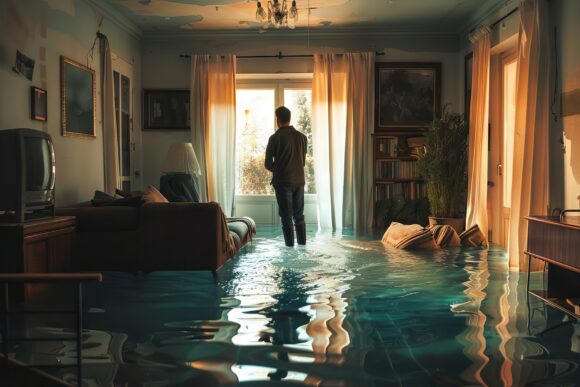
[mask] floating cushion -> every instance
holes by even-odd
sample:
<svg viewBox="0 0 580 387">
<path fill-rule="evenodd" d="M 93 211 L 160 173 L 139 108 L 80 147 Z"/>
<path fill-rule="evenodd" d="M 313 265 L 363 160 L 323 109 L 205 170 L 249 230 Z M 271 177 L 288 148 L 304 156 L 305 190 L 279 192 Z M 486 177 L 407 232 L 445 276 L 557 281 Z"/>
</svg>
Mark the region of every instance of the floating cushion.
<svg viewBox="0 0 580 387">
<path fill-rule="evenodd" d="M 447 225 L 434 225 L 430 227 L 435 243 L 440 247 L 457 247 L 461 245 L 461 241 L 456 231 L 451 226 Z"/>
<path fill-rule="evenodd" d="M 484 235 L 479 228 L 477 224 L 468 229 L 463 232 L 459 237 L 461 241 L 461 246 L 484 247 L 488 247 L 488 242 Z"/>
<path fill-rule="evenodd" d="M 392 222 L 390 226 L 383 235 L 382 242 L 386 243 L 396 248 L 403 249 L 432 249 L 437 247 L 434 240 L 432 231 L 417 224 L 406 225 L 396 222 Z"/>
</svg>

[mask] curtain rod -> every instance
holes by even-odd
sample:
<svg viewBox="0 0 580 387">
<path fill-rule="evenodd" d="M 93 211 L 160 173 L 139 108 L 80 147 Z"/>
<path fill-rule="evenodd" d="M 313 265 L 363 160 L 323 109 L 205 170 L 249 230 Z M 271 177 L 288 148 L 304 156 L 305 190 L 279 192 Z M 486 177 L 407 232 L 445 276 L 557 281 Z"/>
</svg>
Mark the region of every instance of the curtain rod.
<svg viewBox="0 0 580 387">
<path fill-rule="evenodd" d="M 515 13 L 519 10 L 519 7 L 516 7 L 513 9 L 508 13 L 490 25 L 491 28 L 493 28 L 498 24 L 502 22 L 502 21 L 506 19 L 510 16 Z"/>
<path fill-rule="evenodd" d="M 492 29 L 497 25 L 519 10 L 519 7 L 516 7 L 513 9 L 508 13 L 497 20 L 488 26 Z M 477 27 L 474 27 L 470 32 L 470 34 L 474 32 L 475 31 Z"/>
<path fill-rule="evenodd" d="M 301 54 L 287 55 L 283 55 L 281 51 L 276 55 L 245 55 L 235 56 L 239 59 L 262 58 L 275 58 L 279 59 L 290 58 L 310 58 L 314 56 L 313 54 Z M 191 58 L 191 54 L 180 54 L 179 56 L 182 58 Z M 386 54 L 383 52 L 375 52 L 376 56 L 382 56 Z"/>
</svg>

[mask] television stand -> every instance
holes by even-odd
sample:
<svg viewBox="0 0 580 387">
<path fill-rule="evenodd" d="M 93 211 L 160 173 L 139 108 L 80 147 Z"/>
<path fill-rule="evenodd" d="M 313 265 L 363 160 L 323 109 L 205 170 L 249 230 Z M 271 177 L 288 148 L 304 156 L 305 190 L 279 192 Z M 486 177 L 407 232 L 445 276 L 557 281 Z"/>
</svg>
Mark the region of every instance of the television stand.
<svg viewBox="0 0 580 387">
<path fill-rule="evenodd" d="M 32 220 L 21 223 L 0 223 L 0 272 L 27 273 L 67 272 L 71 270 L 71 258 L 72 244 L 76 227 L 76 218 L 71 216 L 59 216 Z"/>
</svg>

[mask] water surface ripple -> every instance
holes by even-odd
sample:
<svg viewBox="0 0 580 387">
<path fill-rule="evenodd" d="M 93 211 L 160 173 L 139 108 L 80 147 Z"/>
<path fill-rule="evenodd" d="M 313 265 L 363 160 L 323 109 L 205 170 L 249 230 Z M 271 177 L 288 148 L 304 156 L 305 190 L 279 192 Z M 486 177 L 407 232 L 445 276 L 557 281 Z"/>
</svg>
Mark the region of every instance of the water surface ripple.
<svg viewBox="0 0 580 387">
<path fill-rule="evenodd" d="M 106 272 L 104 284 L 88 288 L 85 304 L 90 308 L 86 316 L 85 382 L 91 386 L 211 386 L 293 383 L 318 386 L 521 385 L 572 386 L 580 382 L 580 327 L 562 314 L 531 298 L 529 306 L 525 294 L 525 276 L 509 270 L 504 252 L 496 247 L 486 250 L 469 248 L 418 252 L 397 251 L 369 238 L 345 234 L 311 232 L 307 247 L 285 248 L 282 238 L 267 229 L 238 257 L 220 269 L 216 281 L 209 273 L 189 272 L 156 272 L 146 276 Z M 74 346 L 41 347 L 31 344 L 20 347 L 18 355 L 25 359 L 74 363 Z M 533 275 L 534 286 L 541 286 L 541 276 Z M 46 327 L 44 334 L 63 334 Z M 542 333 L 545 329 L 562 323 L 562 327 Z"/>
</svg>

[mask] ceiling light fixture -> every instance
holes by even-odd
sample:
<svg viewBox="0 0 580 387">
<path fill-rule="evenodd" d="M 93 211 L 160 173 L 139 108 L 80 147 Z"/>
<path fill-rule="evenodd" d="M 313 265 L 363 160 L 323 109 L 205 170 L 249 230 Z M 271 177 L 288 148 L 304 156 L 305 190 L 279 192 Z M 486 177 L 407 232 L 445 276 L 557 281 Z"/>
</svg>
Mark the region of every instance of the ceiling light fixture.
<svg viewBox="0 0 580 387">
<path fill-rule="evenodd" d="M 268 0 L 266 4 L 266 10 L 261 1 L 257 1 L 256 18 L 262 25 L 262 27 L 266 29 L 272 26 L 279 28 L 282 26 L 286 26 L 291 29 L 294 29 L 298 20 L 298 10 L 296 4 L 296 0 L 293 0 L 289 9 L 288 8 L 286 0 Z"/>
</svg>

